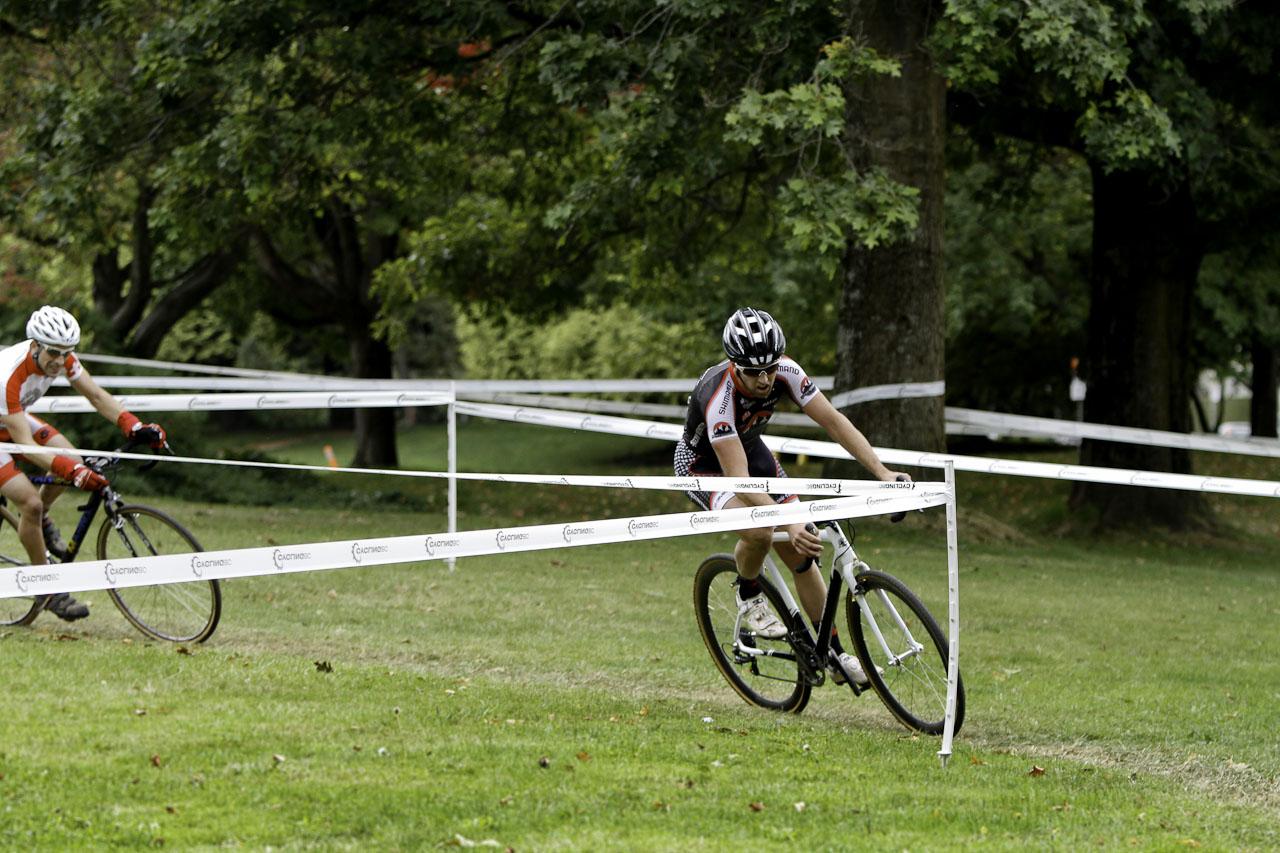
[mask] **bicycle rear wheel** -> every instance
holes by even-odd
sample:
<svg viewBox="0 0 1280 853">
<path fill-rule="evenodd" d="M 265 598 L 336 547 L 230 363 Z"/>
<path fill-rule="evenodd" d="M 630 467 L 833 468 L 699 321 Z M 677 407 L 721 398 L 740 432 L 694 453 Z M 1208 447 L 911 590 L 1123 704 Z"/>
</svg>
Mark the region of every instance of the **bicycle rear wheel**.
<svg viewBox="0 0 1280 853">
<path fill-rule="evenodd" d="M 203 642 L 214 632 L 220 619 L 221 605 L 220 586 L 216 580 L 108 589 L 108 594 L 126 619 L 144 634 L 155 639 L 174 642 Z M 123 559 L 203 550 L 194 536 L 176 521 L 161 511 L 140 505 L 127 505 L 118 510 L 119 528 L 108 518 L 99 530 L 97 553 L 99 560 Z"/>
<path fill-rule="evenodd" d="M 846 613 L 856 652 L 874 690 L 897 719 L 907 727 L 924 733 L 938 735 L 942 733 L 945 720 L 947 686 L 948 642 L 940 627 L 924 605 L 901 581 L 883 572 L 867 571 L 856 576 L 858 588 L 848 595 Z M 964 685 L 957 674 L 957 701 L 954 731 L 959 733 L 964 717 Z"/>
<path fill-rule="evenodd" d="M 737 637 L 739 648 L 735 649 L 734 629 L 738 612 L 736 563 L 731 555 L 717 554 L 704 561 L 695 574 L 694 601 L 697 620 L 703 640 L 717 668 L 737 693 L 748 703 L 774 710 L 797 713 L 804 709 L 812 688 L 805 680 L 791 644 L 786 638 L 772 641 L 743 630 Z M 798 629 L 775 589 L 761 576 L 760 581 L 771 606 L 790 632 Z M 766 654 L 749 654 L 751 648 Z"/>
<path fill-rule="evenodd" d="M 5 506 L 0 506 L 0 572 L 30 572 L 29 559 L 17 535 L 17 518 Z M 0 626 L 26 626 L 31 624 L 39 614 L 44 604 L 44 596 L 37 595 L 0 598 Z M 21 574 L 17 574 L 17 588 L 20 592 L 22 588 Z"/>
</svg>

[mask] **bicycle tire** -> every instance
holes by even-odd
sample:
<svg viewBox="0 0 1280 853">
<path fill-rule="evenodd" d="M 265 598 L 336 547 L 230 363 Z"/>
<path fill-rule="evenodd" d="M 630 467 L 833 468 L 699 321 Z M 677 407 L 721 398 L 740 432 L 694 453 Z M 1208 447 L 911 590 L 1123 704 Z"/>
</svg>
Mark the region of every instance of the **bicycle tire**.
<svg viewBox="0 0 1280 853">
<path fill-rule="evenodd" d="M 209 580 L 106 590 L 112 601 L 128 621 L 143 634 L 161 641 L 200 643 L 208 639 L 216 629 L 221 616 L 221 593 L 218 581 Z M 203 550 L 195 537 L 173 518 L 156 509 L 137 504 L 121 506 L 115 515 L 124 522 L 118 529 L 109 516 L 100 528 L 97 543 L 98 560 L 123 559 Z"/>
<path fill-rule="evenodd" d="M 791 659 L 776 657 L 738 657 L 733 652 L 733 628 L 737 614 L 736 563 L 730 554 L 716 554 L 703 561 L 695 574 L 694 597 L 695 613 L 702 638 L 718 670 L 744 701 L 763 708 L 792 713 L 800 713 L 808 703 L 812 689 L 805 679 L 789 639 L 769 640 L 753 636 L 743 638 L 757 646 L 789 654 Z M 795 625 L 776 590 L 764 577 L 759 580 L 775 612 L 791 632 L 804 627 Z"/>
<path fill-rule="evenodd" d="M 30 562 L 18 536 L 17 526 L 18 520 L 7 507 L 0 506 L 0 537 L 4 542 L 4 551 L 0 553 L 0 571 L 10 570 L 19 571 L 29 567 Z M 7 597 L 0 600 L 0 626 L 16 626 L 25 627 L 32 623 L 43 609 L 47 596 L 34 596 Z M 5 531 L 11 531 L 16 551 L 9 548 L 9 534 Z"/>
<path fill-rule="evenodd" d="M 947 638 L 930 612 L 915 594 L 898 579 L 886 573 L 872 570 L 856 575 L 858 599 L 852 590 L 847 596 L 846 615 L 855 650 L 873 689 L 898 721 L 908 728 L 937 736 L 943 733 L 946 707 L 948 651 Z M 868 609 L 893 653 L 901 656 L 909 649 L 910 641 L 887 608 L 891 603 L 909 630 L 910 637 L 923 647 L 918 653 L 897 661 L 891 660 L 875 636 L 866 617 Z M 964 720 L 965 696 L 962 678 L 957 673 L 957 697 L 954 732 L 958 733 Z"/>
</svg>

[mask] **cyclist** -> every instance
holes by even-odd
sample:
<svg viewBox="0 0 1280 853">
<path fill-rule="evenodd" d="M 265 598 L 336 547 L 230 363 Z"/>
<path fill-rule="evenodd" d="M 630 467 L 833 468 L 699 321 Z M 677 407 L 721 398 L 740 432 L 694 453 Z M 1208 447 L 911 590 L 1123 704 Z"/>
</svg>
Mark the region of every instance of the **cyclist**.
<svg viewBox="0 0 1280 853">
<path fill-rule="evenodd" d="M 25 453 L 25 458 L 78 488 L 94 492 L 109 485 L 107 479 L 83 463 L 83 459 L 72 451 L 72 445 L 53 427 L 24 410 L 43 396 L 58 376 L 65 374 L 72 387 L 90 401 L 96 411 L 119 426 L 126 438 L 143 439 L 158 448 L 165 444 L 166 433 L 157 423 L 143 424 L 92 379 L 73 352 L 80 342 L 80 326 L 70 313 L 55 306 L 44 306 L 31 314 L 26 327 L 27 340 L 0 350 L 0 441 L 56 448 L 56 453 Z M 66 486 L 45 485 L 38 491 L 25 474 L 18 470 L 14 455 L 0 449 L 0 493 L 21 512 L 18 534 L 33 566 L 47 563 L 47 552 L 63 560 L 66 556 L 65 544 L 47 511 Z M 46 608 L 67 622 L 88 616 L 89 608 L 64 592 L 49 597 Z"/>
<path fill-rule="evenodd" d="M 795 361 L 785 356 L 785 338 L 779 324 L 767 313 L 747 306 L 732 313 L 725 325 L 722 338 L 727 359 L 705 371 L 690 396 L 684 433 L 675 450 L 674 469 L 677 476 L 786 477 L 783 467 L 761 439 L 776 405 L 787 396 L 879 480 L 910 479 L 908 475 L 886 469 L 863 434 L 827 399 Z M 801 604 L 815 625 L 819 622 L 827 590 L 820 572 L 812 571 L 813 559 L 821 554 L 821 539 L 801 522 L 784 527 L 790 541 L 773 543 L 774 527 L 740 529 L 734 555 L 738 571 L 738 602 L 748 628 L 764 638 L 779 639 L 786 635 L 785 626 L 772 610 L 758 579 L 771 544 L 794 574 Z M 689 491 L 688 496 L 704 510 L 793 502 L 797 495 Z M 868 681 L 856 657 L 845 652 L 833 634 L 832 653 L 859 685 Z M 844 681 L 839 670 L 832 667 L 836 683 Z"/>
</svg>

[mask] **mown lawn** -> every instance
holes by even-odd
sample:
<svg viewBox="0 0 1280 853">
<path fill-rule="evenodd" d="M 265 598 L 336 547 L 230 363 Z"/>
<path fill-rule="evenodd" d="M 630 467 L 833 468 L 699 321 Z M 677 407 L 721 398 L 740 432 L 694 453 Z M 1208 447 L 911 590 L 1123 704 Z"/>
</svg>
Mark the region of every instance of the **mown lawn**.
<svg viewBox="0 0 1280 853">
<path fill-rule="evenodd" d="M 731 543 L 717 536 L 462 560 L 452 574 L 439 562 L 228 582 L 222 627 L 207 645 L 183 649 L 144 642 L 97 593 L 92 618 L 70 626 L 43 615 L 33 628 L 0 633 L 0 662 L 7 686 L 0 712 L 0 843 L 10 847 L 415 848 L 490 843 L 501 849 L 952 849 L 963 847 L 1272 849 L 1280 845 L 1280 665 L 1274 655 L 1280 584 L 1275 501 L 1214 499 L 1227 530 L 1221 536 L 1080 536 L 1060 508 L 1063 486 L 976 476 L 961 478 L 962 658 L 970 707 L 949 767 L 938 766 L 938 740 L 914 737 L 896 725 L 875 697 L 824 687 L 800 717 L 779 716 L 744 706 L 715 672 L 692 619 L 691 579 L 700 558 Z M 444 514 L 388 508 L 252 507 L 165 500 L 213 548 L 439 531 Z M 472 421 L 463 431 L 464 468 L 570 472 L 662 470 L 661 444 L 636 440 L 611 451 L 607 438 Z M 683 510 L 679 496 L 463 484 L 463 527 Z M 874 521 L 861 525 L 858 548 L 867 562 L 905 578 L 938 613 L 945 609 L 945 548 L 938 519 L 916 517 L 898 528 Z M 438 468 L 439 430 L 423 428 L 401 445 L 406 463 Z M 312 435 L 277 453 L 302 456 L 327 440 Z M 1280 477 L 1274 467 L 1244 462 L 1252 476 Z"/>
</svg>

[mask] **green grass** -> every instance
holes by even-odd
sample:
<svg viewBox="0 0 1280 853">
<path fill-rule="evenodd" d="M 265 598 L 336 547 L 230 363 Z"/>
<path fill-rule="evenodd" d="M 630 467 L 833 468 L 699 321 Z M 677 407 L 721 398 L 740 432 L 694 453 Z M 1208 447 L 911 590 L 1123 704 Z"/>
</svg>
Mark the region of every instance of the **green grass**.
<svg viewBox="0 0 1280 853">
<path fill-rule="evenodd" d="M 961 478 L 962 651 L 969 712 L 949 768 L 939 767 L 936 739 L 911 737 L 874 698 L 824 686 L 800 717 L 779 716 L 747 707 L 723 683 L 703 648 L 691 612 L 692 572 L 702 557 L 731 543 L 715 536 L 462 560 L 452 574 L 439 562 L 227 582 L 223 623 L 209 644 L 184 650 L 143 641 L 97 593 L 92 618 L 70 626 L 43 615 L 31 630 L 6 629 L 0 638 L 7 688 L 0 711 L 1 844 L 7 847 L 419 848 L 493 840 L 503 849 L 806 849 L 1105 848 L 1262 850 L 1280 847 L 1280 670 L 1274 642 L 1280 599 L 1274 500 L 1215 498 L 1228 533 L 1215 537 L 1061 537 L 1063 486 L 975 475 Z M 439 531 L 443 515 L 390 509 L 214 506 L 163 499 L 212 548 Z M 662 471 L 664 445 L 638 440 L 613 456 L 608 438 L 472 421 L 461 431 L 464 469 Z M 464 528 L 684 509 L 679 496 L 463 484 Z M 861 525 L 857 548 L 868 563 L 903 577 L 938 614 L 945 609 L 945 550 L 939 521 L 921 516 L 898 528 L 874 521 Z M 439 430 L 422 429 L 401 446 L 406 462 L 438 468 Z M 1274 467 L 1222 457 L 1205 460 L 1220 474 L 1239 466 L 1276 479 Z M 325 443 L 321 435 L 274 452 L 300 456 Z"/>
</svg>

